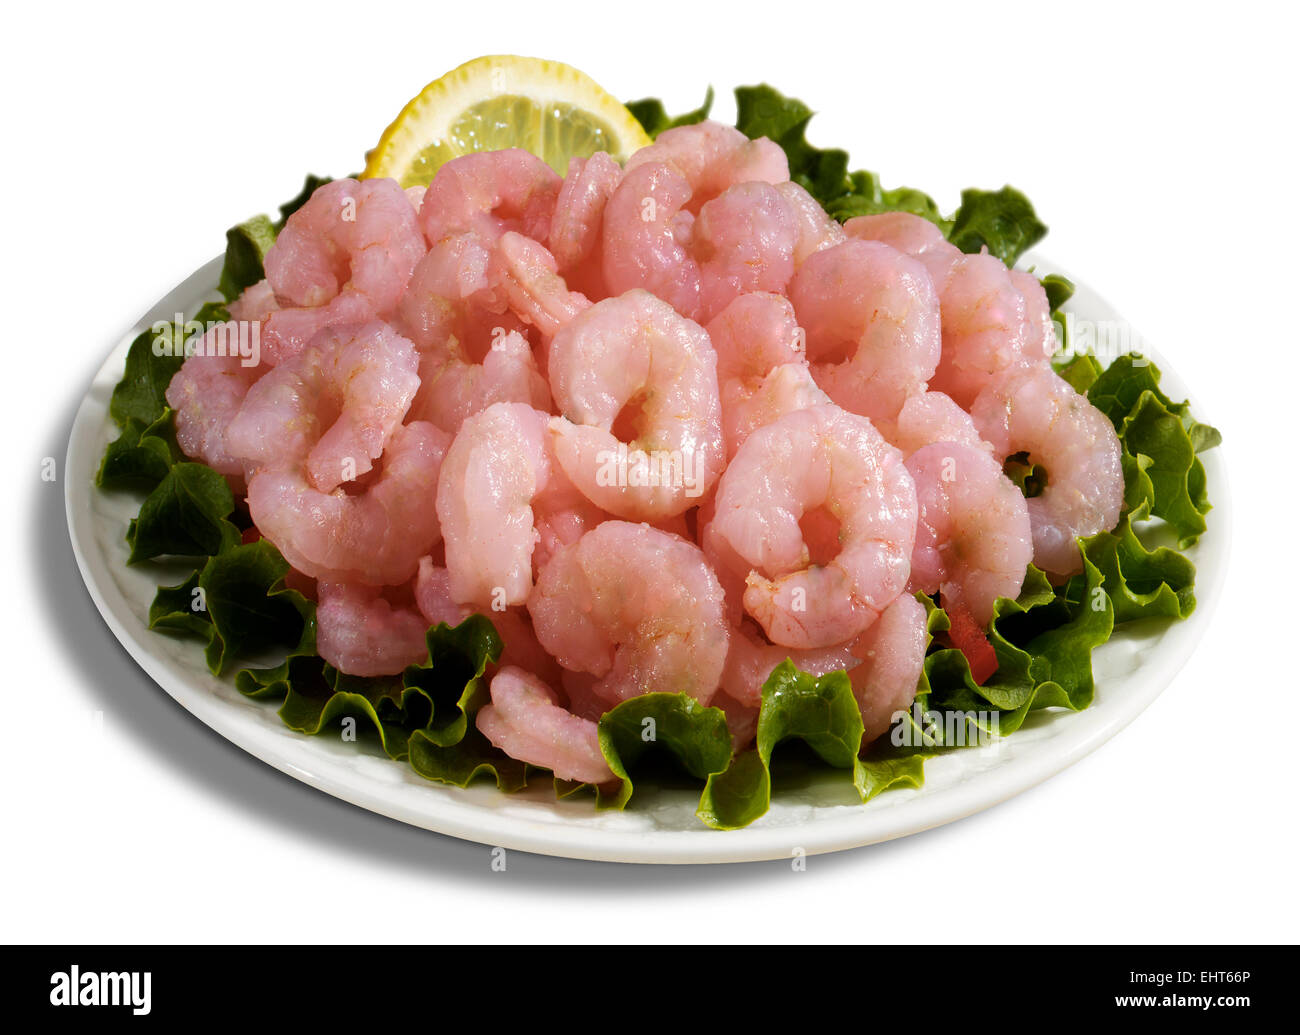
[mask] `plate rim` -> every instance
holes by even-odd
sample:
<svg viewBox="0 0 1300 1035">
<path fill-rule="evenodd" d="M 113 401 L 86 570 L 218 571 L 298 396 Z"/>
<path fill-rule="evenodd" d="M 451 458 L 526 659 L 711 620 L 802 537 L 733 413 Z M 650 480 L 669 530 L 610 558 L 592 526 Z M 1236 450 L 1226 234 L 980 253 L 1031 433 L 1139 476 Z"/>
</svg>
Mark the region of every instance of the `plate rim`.
<svg viewBox="0 0 1300 1035">
<path fill-rule="evenodd" d="M 135 662 L 166 694 L 219 735 L 275 769 L 336 798 L 410 825 L 490 846 L 573 859 L 629 863 L 694 864 L 789 859 L 796 850 L 810 855 L 856 848 L 922 832 L 993 807 L 1068 768 L 1124 729 L 1172 683 L 1194 652 L 1222 594 L 1231 547 L 1232 511 L 1230 487 L 1221 447 L 1200 455 L 1215 497 L 1213 522 L 1197 546 L 1197 608 L 1189 618 L 1164 627 L 1152 657 L 1154 670 L 1138 680 L 1132 693 L 1108 706 L 1058 716 L 1061 729 L 1022 756 L 992 766 L 970 779 L 933 793 L 912 792 L 912 799 L 884 810 L 859 805 L 794 828 L 753 826 L 727 832 L 707 829 L 614 832 L 556 822 L 543 822 L 456 800 L 456 789 L 430 782 L 426 808 L 412 808 L 390 793 L 395 784 L 371 779 L 320 750 L 314 737 L 263 728 L 204 688 L 191 683 L 148 643 L 158 636 L 136 618 L 96 543 L 93 508 L 78 504 L 91 490 L 100 459 L 96 446 L 108 420 L 107 391 L 119 379 L 126 347 L 144 329 L 213 295 L 222 256 L 217 256 L 184 279 L 150 308 L 117 343 L 95 373 L 72 422 L 65 459 L 65 507 L 72 549 L 85 587 L 105 623 Z M 1077 291 L 1067 310 L 1086 300 L 1090 318 L 1120 317 L 1101 295 L 1073 276 Z M 1161 352 L 1151 350 L 1170 396 L 1189 398 L 1203 419 L 1203 409 Z M 1065 272 L 1040 254 L 1026 255 L 1038 270 Z"/>
</svg>

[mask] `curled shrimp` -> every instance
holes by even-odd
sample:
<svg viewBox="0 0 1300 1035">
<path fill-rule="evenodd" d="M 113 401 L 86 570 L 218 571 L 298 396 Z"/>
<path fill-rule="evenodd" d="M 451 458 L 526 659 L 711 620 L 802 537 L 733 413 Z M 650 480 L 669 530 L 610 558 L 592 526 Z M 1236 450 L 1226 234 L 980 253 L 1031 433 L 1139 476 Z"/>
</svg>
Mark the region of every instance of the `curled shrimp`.
<svg viewBox="0 0 1300 1035">
<path fill-rule="evenodd" d="M 601 238 L 605 208 L 623 176 L 623 169 L 606 152 L 597 152 L 589 158 L 574 157 L 570 159 L 566 177 L 558 195 L 547 244 L 556 261 L 558 269 L 568 283 L 597 297 L 606 295 L 601 270 Z"/>
<path fill-rule="evenodd" d="M 915 699 L 928 643 L 926 612 L 922 604 L 909 593 L 902 593 L 884 610 L 880 617 L 853 645 L 853 652 L 860 660 L 848 673 L 864 724 L 863 745 L 868 744 L 887 732 L 898 712 L 905 712 Z"/>
<path fill-rule="evenodd" d="M 648 520 L 670 518 L 694 506 L 716 481 L 724 461 L 716 356 L 706 332 L 647 291 L 633 291 L 595 304 L 560 329 L 551 344 L 548 365 L 552 393 L 563 418 L 553 422 L 556 458 L 575 486 L 600 508 L 619 517 Z"/>
<path fill-rule="evenodd" d="M 435 508 L 429 504 L 434 497 L 441 463 L 451 437 L 428 423 L 416 422 L 399 427 L 387 444 L 378 469 L 354 495 L 339 489 L 327 493 L 313 487 L 299 469 L 266 469 L 251 477 L 248 487 L 248 504 L 252 520 L 263 536 L 274 544 L 295 569 L 321 581 L 400 586 L 415 574 L 420 559 L 442 539 Z"/>
<path fill-rule="evenodd" d="M 736 184 L 758 181 L 778 184 L 789 180 L 789 168 L 785 153 L 777 144 L 765 137 L 751 140 L 735 128 L 710 120 L 705 120 L 695 124 L 672 128 L 661 133 L 653 143 L 636 151 L 626 162 L 625 171 L 629 173 L 649 164 L 668 165 L 689 184 L 691 192 L 686 208 L 697 213 L 703 205 Z"/>
<path fill-rule="evenodd" d="M 887 245 L 873 241 L 853 240 L 816 252 L 804 262 L 790 284 L 790 297 L 807 337 L 807 353 L 818 383 L 839 406 L 874 419 L 893 420 L 908 396 L 922 392 L 940 360 L 940 307 L 928 274 L 918 261 Z"/>
<path fill-rule="evenodd" d="M 427 655 L 426 622 L 411 608 L 386 600 L 378 587 L 342 583 L 320 582 L 317 587 L 318 593 L 316 649 L 321 658 L 346 674 L 366 677 L 398 674 L 408 666 L 423 661 Z"/>
<path fill-rule="evenodd" d="M 494 745 L 513 758 L 551 770 L 557 778 L 593 784 L 605 783 L 615 779 L 600 750 L 597 723 L 573 714 L 561 705 L 555 692 L 535 675 L 521 668 L 503 667 L 492 679 L 490 685 L 491 703 L 484 706 L 476 716 L 476 726 Z"/>
<path fill-rule="evenodd" d="M 266 373 L 249 389 L 225 436 L 229 453 L 243 463 L 247 472 L 305 464 L 307 478 L 313 488 L 325 493 L 370 471 L 406 414 L 419 387 L 417 355 L 411 342 L 380 321 L 372 321 L 366 325 L 328 328 L 302 352 Z"/>
<path fill-rule="evenodd" d="M 751 434 L 719 481 L 709 534 L 720 540 L 719 554 L 732 569 L 745 576 L 744 607 L 777 645 L 801 648 L 823 647 L 843 642 L 863 632 L 905 586 L 914 539 L 917 511 L 915 488 L 896 449 L 886 443 L 868 420 L 829 404 L 791 412 Z"/>
<path fill-rule="evenodd" d="M 787 202 L 796 218 L 797 234 L 793 257 L 795 267 L 801 266 L 806 259 L 814 253 L 844 242 L 848 237 L 845 228 L 826 212 L 822 205 L 801 186 L 792 180 L 776 184 L 776 189 Z"/>
<path fill-rule="evenodd" d="M 1047 366 L 1008 373 L 993 380 L 977 397 L 971 411 L 976 426 L 1000 459 L 1027 452 L 1031 462 L 1047 469 L 1047 483 L 1040 494 L 1027 500 L 1033 543 L 1034 565 L 1061 576 L 1082 571 L 1082 562 L 1075 539 L 1113 528 L 1119 519 L 1124 492 L 1120 442 L 1109 419 Z"/>
<path fill-rule="evenodd" d="M 316 333 L 333 323 L 388 317 L 397 305 L 414 268 L 427 250 L 410 201 L 393 179 L 343 180 L 323 184 L 287 221 L 265 258 L 266 276 L 283 310 L 270 313 L 264 338 L 269 362 L 274 365 L 301 350 Z"/>
<path fill-rule="evenodd" d="M 596 677 L 591 692 L 613 704 L 651 691 L 687 692 L 706 705 L 719 685 L 726 659 L 729 630 L 723 614 L 723 591 L 702 552 L 692 542 L 648 526 L 610 519 L 588 532 L 577 543 L 559 550 L 542 569 L 527 604 L 539 642 L 564 668 Z"/>
<path fill-rule="evenodd" d="M 553 511 L 566 489 L 568 480 L 551 458 L 547 414 L 523 404 L 497 403 L 466 421 L 449 449 L 439 476 L 436 505 L 446 547 L 450 595 L 459 602 L 497 608 L 525 603 L 533 585 L 533 555 L 542 535 L 537 526 Z M 574 538 L 586 529 L 565 521 L 561 532 L 549 527 L 548 534 L 559 539 Z M 600 519 L 595 507 L 585 507 L 585 524 L 592 526 Z M 563 509 L 568 516 L 584 513 L 573 505 Z"/>
<path fill-rule="evenodd" d="M 493 342 L 479 363 L 455 341 L 446 351 L 422 353 L 420 359 L 421 387 L 411 406 L 410 415 L 416 419 L 427 420 L 445 430 L 456 433 L 468 418 L 497 403 L 523 403 L 546 412 L 552 406 L 549 391 L 537 364 L 533 349 L 518 330 L 505 330 L 504 320 L 499 320 L 494 330 Z"/>
<path fill-rule="evenodd" d="M 784 292 L 795 270 L 795 252 L 800 242 L 800 220 L 790 203 L 777 187 L 761 182 L 738 183 L 702 206 L 692 228 L 690 250 L 701 272 L 700 321 L 709 320 L 740 294 L 759 291 Z"/>
<path fill-rule="evenodd" d="M 579 292 L 570 291 L 565 281 L 559 274 L 556 258 L 539 243 L 514 232 L 508 232 L 501 237 L 494 251 L 490 276 L 512 312 L 526 323 L 537 328 L 544 341 L 549 341 L 559 329 L 589 307 L 592 303 Z"/>
<path fill-rule="evenodd" d="M 232 321 L 209 329 L 192 354 L 187 357 L 168 385 L 164 395 L 168 405 L 175 411 L 176 441 L 185 454 L 230 477 L 243 476 L 244 465 L 227 444 L 228 429 L 252 388 L 266 372 L 266 367 L 248 363 L 239 350 L 226 347 L 232 341 L 246 341 L 250 332 L 247 321 Z"/>
<path fill-rule="evenodd" d="M 988 452 L 953 442 L 938 442 L 924 447 L 910 456 L 905 464 L 916 486 L 919 510 L 915 544 L 912 553 L 909 589 L 931 594 L 938 592 L 943 606 L 965 607 L 980 626 L 986 627 L 993 617 L 993 605 L 998 596 L 1014 598 L 1019 594 L 1033 550 L 1029 511 L 1024 496 Z"/>
<path fill-rule="evenodd" d="M 431 247 L 449 237 L 471 232 L 492 243 L 505 231 L 513 229 L 537 240 L 546 240 L 561 184 L 561 178 L 541 159 L 522 149 L 512 148 L 471 153 L 455 158 L 439 167 L 427 190 L 419 211 L 419 225 Z"/>
<path fill-rule="evenodd" d="M 992 446 L 981 438 L 970 414 L 959 406 L 947 395 L 933 390 L 907 398 L 895 422 L 881 422 L 876 425 L 889 442 L 902 452 L 906 458 L 932 443 L 950 442 L 977 449 L 991 455 L 993 451 Z"/>
<path fill-rule="evenodd" d="M 861 240 L 872 240 L 884 243 L 914 257 L 929 260 L 932 256 L 951 260 L 961 256 L 960 250 L 950 243 L 936 224 L 920 216 L 905 212 L 886 212 L 852 218 L 843 223 L 843 231 L 848 237 Z M 933 271 L 941 271 L 942 267 L 935 265 Z"/>
<path fill-rule="evenodd" d="M 800 331 L 790 301 L 777 294 L 752 293 L 739 296 L 711 321 L 706 328 L 717 353 L 723 429 L 729 462 L 751 431 L 791 411 L 829 402 L 829 398 L 815 383 L 805 358 Z"/>
</svg>

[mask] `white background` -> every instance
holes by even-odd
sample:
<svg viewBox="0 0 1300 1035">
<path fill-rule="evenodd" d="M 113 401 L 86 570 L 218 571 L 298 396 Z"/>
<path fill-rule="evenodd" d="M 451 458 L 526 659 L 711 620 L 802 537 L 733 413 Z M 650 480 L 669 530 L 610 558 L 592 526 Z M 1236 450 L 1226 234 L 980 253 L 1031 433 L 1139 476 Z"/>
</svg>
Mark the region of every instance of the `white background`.
<svg viewBox="0 0 1300 1035">
<path fill-rule="evenodd" d="M 196 5 L 16 5 L 5 14 L 3 166 L 4 431 L 13 466 L 4 529 L 1 936 L 14 941 L 698 940 L 1295 941 L 1297 929 L 1295 442 L 1297 287 L 1295 16 L 1279 5 L 1083 5 L 889 4 L 431 4 L 227 3 Z M 765 80 L 819 108 L 813 142 L 849 147 L 855 161 L 955 205 L 961 186 L 1017 184 L 1053 229 L 1042 251 L 1090 281 L 1175 363 L 1225 437 L 1236 508 L 1232 569 L 1207 637 L 1177 682 L 1120 737 L 1050 782 L 985 814 L 903 841 L 811 860 L 804 874 L 783 863 L 678 870 L 576 863 L 512 854 L 506 873 L 491 873 L 487 849 L 405 828 L 304 788 L 220 740 L 174 705 L 117 647 L 82 588 L 68 546 L 61 485 L 39 480 L 41 458 L 62 457 L 72 414 L 103 354 L 154 300 L 222 247 L 224 228 L 295 193 L 305 171 L 348 174 L 406 98 L 459 62 L 488 51 L 536 54 L 575 63 L 620 97 L 663 96 L 671 110 L 693 107 L 711 82 L 729 118 L 731 86 Z M 102 733 L 85 717 L 103 711 Z"/>
</svg>

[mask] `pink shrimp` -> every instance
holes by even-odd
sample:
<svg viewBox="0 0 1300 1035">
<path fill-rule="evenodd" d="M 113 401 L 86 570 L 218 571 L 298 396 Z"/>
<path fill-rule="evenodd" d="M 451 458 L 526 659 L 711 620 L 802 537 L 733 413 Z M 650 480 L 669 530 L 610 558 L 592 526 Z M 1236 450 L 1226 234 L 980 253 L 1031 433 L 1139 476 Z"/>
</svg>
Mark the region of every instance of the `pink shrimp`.
<svg viewBox="0 0 1300 1035">
<path fill-rule="evenodd" d="M 326 582 L 319 582 L 318 587 L 319 601 L 316 613 L 317 627 L 316 652 L 327 662 L 346 674 L 366 677 L 398 674 L 408 666 L 423 661 L 427 654 L 425 620 L 411 608 L 393 604 L 382 596 L 379 587 Z"/>
<path fill-rule="evenodd" d="M 557 263 L 557 268 L 575 288 L 602 298 L 605 294 L 601 269 L 601 240 L 605 208 L 622 178 L 623 170 L 606 152 L 597 152 L 589 158 L 571 157 L 566 177 L 558 195 L 547 244 Z"/>
<path fill-rule="evenodd" d="M 533 554 L 540 535 L 536 526 L 540 509 L 564 491 L 550 488 L 551 500 L 546 499 L 550 482 L 568 480 L 553 462 L 549 447 L 548 415 L 523 404 L 498 403 L 467 420 L 450 447 L 440 473 L 436 505 L 447 548 L 447 563 L 452 597 L 461 602 L 496 608 L 525 603 L 533 586 Z"/>
<path fill-rule="evenodd" d="M 767 641 L 753 621 L 747 617 L 731 636 L 731 644 L 721 685 L 722 692 L 743 705 L 756 706 L 761 702 L 761 689 L 776 667 L 788 658 L 799 670 L 818 676 L 834 671 L 853 668 L 861 660 L 854 654 L 854 640 L 815 649 L 800 650 L 774 645 Z"/>
<path fill-rule="evenodd" d="M 915 547 L 912 553 L 909 589 L 930 594 L 939 592 L 942 605 L 964 606 L 982 627 L 992 620 L 994 601 L 999 597 L 1015 598 L 1019 594 L 1033 550 L 1029 511 L 1024 496 L 987 451 L 951 442 L 938 442 L 914 452 L 905 464 L 916 486 L 919 508 Z"/>
<path fill-rule="evenodd" d="M 894 422 L 881 422 L 876 425 L 889 442 L 902 452 L 906 458 L 928 445 L 939 442 L 951 442 L 981 450 L 992 455 L 992 446 L 981 438 L 971 416 L 949 397 L 940 392 L 928 391 L 908 398 Z"/>
<path fill-rule="evenodd" d="M 793 308 L 786 298 L 775 294 L 753 293 L 739 296 L 706 326 L 718 357 L 718 374 L 724 434 L 729 461 L 752 431 L 791 411 L 831 401 L 816 384 L 805 359 L 801 331 L 796 322 Z"/>
<path fill-rule="evenodd" d="M 906 711 L 915 698 L 923 666 L 928 640 L 925 607 L 909 593 L 902 593 L 884 610 L 880 617 L 853 645 L 853 653 L 862 660 L 848 672 L 864 723 L 863 745 L 874 741 L 888 730 L 898 713 Z"/>
<path fill-rule="evenodd" d="M 763 291 L 784 292 L 795 270 L 795 251 L 800 242 L 800 218 L 778 188 L 764 182 L 745 182 L 733 186 L 701 207 L 692 228 L 690 251 L 699 268 L 701 288 L 699 317 L 701 322 L 709 320 L 736 297 L 747 292 Z"/>
<path fill-rule="evenodd" d="M 751 140 L 735 128 L 710 120 L 670 129 L 660 134 L 654 143 L 638 150 L 626 161 L 625 172 L 630 173 L 647 165 L 662 164 L 671 167 L 690 184 L 691 193 L 686 208 L 697 213 L 703 205 L 736 184 L 757 181 L 778 184 L 789 180 L 789 168 L 785 153 L 777 144 L 765 137 Z"/>
<path fill-rule="evenodd" d="M 1021 452 L 1047 470 L 1047 484 L 1040 494 L 1027 501 L 1033 541 L 1034 565 L 1060 576 L 1082 571 L 1082 561 L 1075 539 L 1113 528 L 1118 521 L 1124 493 L 1120 443 L 1110 420 L 1048 367 L 1035 367 L 1003 374 L 989 383 L 975 400 L 971 413 L 979 432 L 994 448 L 996 456 L 1003 459 Z"/>
<path fill-rule="evenodd" d="M 794 266 L 799 267 L 814 253 L 844 242 L 847 238 L 845 229 L 798 183 L 787 181 L 776 185 L 776 189 L 788 203 L 796 218 L 797 236 L 793 256 Z"/>
<path fill-rule="evenodd" d="M 390 585 L 403 584 L 415 574 L 420 559 L 442 539 L 436 512 L 430 504 L 435 494 L 439 469 L 451 437 L 428 423 L 416 422 L 399 427 L 387 444 L 378 470 L 356 496 L 339 489 L 327 493 L 312 487 L 300 470 L 265 469 L 251 478 L 248 488 L 248 504 L 253 523 L 296 569 L 321 581 Z"/>
<path fill-rule="evenodd" d="M 514 232 L 507 232 L 501 238 L 494 251 L 490 277 L 504 297 L 509 308 L 524 322 L 537 328 L 546 342 L 563 326 L 592 304 L 583 294 L 570 290 L 558 272 L 555 258 L 539 243 Z"/>
<path fill-rule="evenodd" d="M 743 604 L 775 644 L 810 649 L 841 643 L 863 632 L 906 585 L 917 515 L 916 491 L 897 451 L 885 442 L 868 420 L 829 404 L 792 412 L 750 434 L 719 481 L 711 533 L 721 540 L 723 558 L 746 579 Z"/>
<path fill-rule="evenodd" d="M 647 526 L 610 519 L 587 533 L 577 543 L 560 549 L 541 571 L 527 605 L 540 643 L 565 668 L 597 677 L 591 691 L 613 704 L 652 691 L 687 692 L 706 705 L 719 685 L 727 655 L 729 632 L 723 613 L 723 591 L 702 552 L 691 542 Z"/>
<path fill-rule="evenodd" d="M 928 275 L 918 261 L 880 242 L 851 240 L 815 253 L 800 267 L 790 286 L 790 297 L 807 337 L 807 352 L 817 382 L 838 405 L 873 419 L 893 420 L 908 396 L 922 392 L 940 359 L 940 307 Z"/>
<path fill-rule="evenodd" d="M 228 476 L 243 476 L 244 466 L 227 444 L 227 430 L 251 389 L 267 369 L 242 354 L 238 344 L 250 340 L 250 323 L 232 321 L 209 329 L 168 384 L 165 395 L 168 405 L 176 411 L 176 441 L 185 454 Z"/>
<path fill-rule="evenodd" d="M 503 333 L 498 334 L 481 362 L 475 362 L 460 349 L 458 341 L 447 353 L 427 352 L 420 356 L 421 386 L 409 412 L 413 418 L 426 420 L 454 434 L 468 418 L 497 403 L 523 403 L 547 412 L 552 406 L 549 390 L 538 368 L 533 350 L 522 334 L 515 330 L 505 331 L 505 319 L 496 325 Z"/>
<path fill-rule="evenodd" d="M 725 461 L 715 355 L 706 331 L 646 291 L 635 291 L 597 303 L 562 327 L 552 342 L 549 359 L 550 388 L 564 418 L 553 422 L 556 457 L 578 489 L 600 508 L 619 517 L 648 520 L 671 517 L 693 507 L 716 481 Z"/>
<path fill-rule="evenodd" d="M 271 313 L 265 332 L 268 361 L 275 365 L 302 349 L 315 334 L 330 324 L 388 317 L 396 306 L 415 266 L 427 251 L 410 202 L 392 179 L 353 180 L 334 180 L 318 188 L 305 205 L 291 215 L 265 258 L 267 278 L 284 310 Z"/>
<path fill-rule="evenodd" d="M 941 229 L 933 222 L 915 214 L 904 212 L 887 212 L 851 218 L 843 224 L 843 231 L 849 238 L 877 241 L 887 244 L 902 252 L 927 261 L 933 256 L 949 260 L 958 258 L 962 253 L 946 239 Z M 934 269 L 938 272 L 943 267 L 936 265 Z"/>
<path fill-rule="evenodd" d="M 328 328 L 304 351 L 276 367 L 251 386 L 225 437 L 231 455 L 242 461 L 248 473 L 303 464 L 312 487 L 325 493 L 370 471 L 407 412 L 418 389 L 417 356 L 412 344 L 385 324 L 375 321 L 360 327 Z"/>
<path fill-rule="evenodd" d="M 600 750 L 597 723 L 568 712 L 560 704 L 557 694 L 536 676 L 520 668 L 504 667 L 492 679 L 490 685 L 491 703 L 479 710 L 475 721 L 478 728 L 493 744 L 515 759 L 551 770 L 557 778 L 600 785 L 615 779 Z"/>
<path fill-rule="evenodd" d="M 451 160 L 440 167 L 429 185 L 419 212 L 419 225 L 431 247 L 450 237 L 473 231 L 491 244 L 506 230 L 515 230 L 538 240 L 546 240 L 562 180 L 542 159 L 520 148 L 470 153 Z"/>
<path fill-rule="evenodd" d="M 274 291 L 267 279 L 263 279 L 245 289 L 238 297 L 229 303 L 228 308 L 232 321 L 262 322 L 269 318 L 279 307 Z"/>
</svg>

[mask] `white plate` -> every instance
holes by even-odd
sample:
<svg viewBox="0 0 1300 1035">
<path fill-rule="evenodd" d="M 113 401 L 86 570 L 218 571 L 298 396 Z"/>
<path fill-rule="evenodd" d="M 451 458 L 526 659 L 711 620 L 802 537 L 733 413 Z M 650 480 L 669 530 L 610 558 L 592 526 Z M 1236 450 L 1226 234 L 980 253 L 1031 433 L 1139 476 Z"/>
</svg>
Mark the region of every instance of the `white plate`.
<svg viewBox="0 0 1300 1035">
<path fill-rule="evenodd" d="M 120 378 L 129 341 L 152 323 L 195 308 L 211 296 L 221 263 L 214 259 L 163 298 L 114 349 L 98 373 L 75 418 L 66 460 L 66 504 L 73 548 L 89 592 L 110 628 L 141 667 L 174 699 L 222 736 L 282 771 L 329 794 L 403 822 L 488 845 L 558 856 L 623 862 L 706 863 L 788 858 L 798 849 L 810 855 L 866 845 L 929 829 L 995 805 L 1064 769 L 1119 732 L 1171 682 L 1201 640 L 1226 571 L 1230 533 L 1228 485 L 1218 450 L 1203 454 L 1214 508 L 1207 533 L 1190 553 L 1198 568 L 1197 609 L 1187 621 L 1122 630 L 1094 654 L 1096 697 L 1090 709 L 1079 714 L 1054 709 L 1034 713 L 1019 732 L 995 744 L 956 752 L 927 762 L 925 788 L 889 791 L 862 806 L 842 772 L 816 776 L 796 787 L 779 786 L 769 813 L 745 829 L 723 832 L 704 827 L 694 815 L 699 792 L 640 788 L 626 812 L 596 811 L 590 797 L 555 802 L 548 783 L 514 795 L 500 794 L 490 782 L 460 789 L 429 782 L 378 752 L 328 736 L 307 737 L 282 726 L 273 704 L 251 700 L 208 672 L 197 644 L 149 632 L 146 613 L 159 579 L 144 570 L 127 568 L 124 530 L 139 505 L 137 497 L 97 492 L 91 483 L 105 446 L 117 433 L 108 416 L 109 393 Z M 1080 318 L 1117 321 L 1118 315 L 1093 292 L 1081 284 L 1069 307 Z M 1157 357 L 1168 394 L 1178 400 L 1188 394 L 1172 369 Z"/>
</svg>

